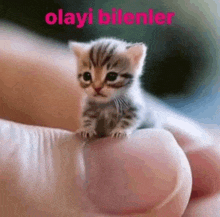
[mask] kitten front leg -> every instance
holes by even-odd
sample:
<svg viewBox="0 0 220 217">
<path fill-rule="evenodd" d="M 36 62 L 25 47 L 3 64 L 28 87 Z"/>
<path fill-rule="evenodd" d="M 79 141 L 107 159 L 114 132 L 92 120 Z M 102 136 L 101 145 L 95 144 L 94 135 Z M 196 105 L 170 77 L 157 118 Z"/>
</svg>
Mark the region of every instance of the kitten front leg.
<svg viewBox="0 0 220 217">
<path fill-rule="evenodd" d="M 82 127 L 76 131 L 76 133 L 81 135 L 82 138 L 91 138 L 96 135 L 97 135 L 96 130 L 95 132 L 96 124 L 96 120 L 95 118 L 85 117 L 87 118 L 83 118 L 82 123 Z"/>
<path fill-rule="evenodd" d="M 124 115 L 114 129 L 111 131 L 110 135 L 115 138 L 121 138 L 129 136 L 138 126 L 139 125 L 139 121 L 137 117 L 137 114 L 133 112 L 134 113 L 128 113 Z"/>
<path fill-rule="evenodd" d="M 134 131 L 130 129 L 124 129 L 120 127 L 119 127 L 117 128 L 116 128 L 110 133 L 111 137 L 116 138 L 123 138 L 128 136 Z"/>
</svg>

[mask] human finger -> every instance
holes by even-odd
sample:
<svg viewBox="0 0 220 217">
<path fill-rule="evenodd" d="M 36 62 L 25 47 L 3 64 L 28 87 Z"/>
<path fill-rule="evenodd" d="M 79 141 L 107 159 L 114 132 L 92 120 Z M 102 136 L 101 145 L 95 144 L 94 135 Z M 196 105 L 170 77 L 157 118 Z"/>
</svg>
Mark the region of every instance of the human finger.
<svg viewBox="0 0 220 217">
<path fill-rule="evenodd" d="M 138 214 L 138 216 L 173 216 L 181 216 L 185 209 L 189 199 L 191 191 L 191 174 L 188 162 L 182 150 L 177 144 L 172 135 L 165 131 L 161 130 L 140 130 L 133 134 L 129 140 L 115 140 L 108 138 L 95 141 L 85 147 L 84 155 L 85 159 L 86 189 L 89 199 L 97 206 L 100 213 L 107 213 L 121 216 L 124 215 Z"/>
</svg>

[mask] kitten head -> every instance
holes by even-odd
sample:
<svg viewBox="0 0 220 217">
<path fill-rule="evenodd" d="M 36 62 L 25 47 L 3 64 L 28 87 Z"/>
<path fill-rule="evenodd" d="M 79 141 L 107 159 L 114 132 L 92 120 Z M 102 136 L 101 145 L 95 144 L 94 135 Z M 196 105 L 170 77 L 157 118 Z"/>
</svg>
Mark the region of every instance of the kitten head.
<svg viewBox="0 0 220 217">
<path fill-rule="evenodd" d="M 74 53 L 77 58 L 78 62 L 78 78 L 80 86 L 84 89 L 87 95 L 91 100 L 101 102 L 107 102 L 118 96 L 125 94 L 132 85 L 138 78 L 141 74 L 147 49 L 145 45 L 141 43 L 134 43 L 136 44 L 127 43 L 123 41 L 110 38 L 103 38 L 89 43 L 69 42 L 69 47 Z"/>
</svg>

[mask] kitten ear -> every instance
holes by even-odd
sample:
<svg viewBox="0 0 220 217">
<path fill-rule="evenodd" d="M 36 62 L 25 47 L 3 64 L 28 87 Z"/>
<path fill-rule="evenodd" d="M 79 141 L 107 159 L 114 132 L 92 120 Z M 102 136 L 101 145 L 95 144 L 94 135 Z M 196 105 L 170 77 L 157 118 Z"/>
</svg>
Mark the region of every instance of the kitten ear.
<svg viewBox="0 0 220 217">
<path fill-rule="evenodd" d="M 82 55 L 86 50 L 87 44 L 85 43 L 77 42 L 73 41 L 69 41 L 68 44 L 69 47 L 71 51 L 75 52 L 74 53 L 78 58 L 82 56 Z"/>
<path fill-rule="evenodd" d="M 143 66 L 145 57 L 146 57 L 147 49 L 146 45 L 142 43 L 135 43 L 135 44 L 128 46 L 127 47 L 126 53 L 129 58 L 131 61 L 133 65 L 133 66 L 137 67 L 141 67 Z"/>
</svg>

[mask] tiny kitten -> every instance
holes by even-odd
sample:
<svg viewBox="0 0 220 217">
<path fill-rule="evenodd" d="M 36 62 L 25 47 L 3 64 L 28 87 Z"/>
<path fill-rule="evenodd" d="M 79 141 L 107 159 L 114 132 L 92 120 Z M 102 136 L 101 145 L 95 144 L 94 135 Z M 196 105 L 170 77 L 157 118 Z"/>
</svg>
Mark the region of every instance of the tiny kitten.
<svg viewBox="0 0 220 217">
<path fill-rule="evenodd" d="M 78 80 L 81 88 L 85 91 L 86 95 L 83 107 L 82 120 L 82 126 L 77 132 L 84 138 L 90 138 L 96 136 L 101 137 L 106 136 L 119 137 L 123 137 L 130 134 L 141 125 L 145 115 L 144 102 L 140 85 L 139 80 L 143 67 L 147 49 L 143 43 L 134 43 L 134 44 L 111 38 L 103 38 L 87 43 L 69 42 L 69 46 L 77 58 L 78 76 Z"/>
</svg>

